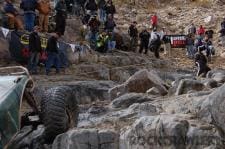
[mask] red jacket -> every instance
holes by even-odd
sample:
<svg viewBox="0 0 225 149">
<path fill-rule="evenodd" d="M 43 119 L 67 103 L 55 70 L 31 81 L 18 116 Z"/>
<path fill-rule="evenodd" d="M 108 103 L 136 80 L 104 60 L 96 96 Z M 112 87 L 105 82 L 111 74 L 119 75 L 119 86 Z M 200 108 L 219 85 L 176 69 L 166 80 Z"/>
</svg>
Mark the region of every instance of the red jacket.
<svg viewBox="0 0 225 149">
<path fill-rule="evenodd" d="M 151 23 L 152 25 L 156 25 L 158 21 L 158 17 L 155 15 L 154 14 L 151 18 Z"/>
<path fill-rule="evenodd" d="M 205 34 L 205 29 L 202 27 L 200 27 L 197 32 L 198 36 L 199 35 Z"/>
</svg>

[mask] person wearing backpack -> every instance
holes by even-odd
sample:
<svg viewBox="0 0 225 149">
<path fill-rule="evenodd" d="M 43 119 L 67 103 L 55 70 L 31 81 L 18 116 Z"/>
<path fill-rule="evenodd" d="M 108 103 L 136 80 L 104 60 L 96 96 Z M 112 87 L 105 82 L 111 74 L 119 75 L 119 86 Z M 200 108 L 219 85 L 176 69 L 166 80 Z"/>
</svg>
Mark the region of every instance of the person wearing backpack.
<svg viewBox="0 0 225 149">
<path fill-rule="evenodd" d="M 57 32 L 61 34 L 62 35 L 64 35 L 66 24 L 67 13 L 66 12 L 66 5 L 64 0 L 60 0 L 56 5 L 55 9 L 56 11 L 56 25 L 55 32 Z"/>
<path fill-rule="evenodd" d="M 37 7 L 37 1 L 35 0 L 22 0 L 21 5 L 20 3 L 20 8 L 24 11 L 24 15 L 25 29 L 30 32 L 32 31 L 35 24 L 35 16 L 36 18 L 35 10 Z"/>
<path fill-rule="evenodd" d="M 92 15 L 96 15 L 96 13 L 98 9 L 97 2 L 96 4 L 95 0 L 87 0 L 85 5 L 85 9 L 90 11 Z"/>
<path fill-rule="evenodd" d="M 39 60 L 40 53 L 42 49 L 41 48 L 41 40 L 39 34 L 40 29 L 37 25 L 36 27 L 35 25 L 34 30 L 29 36 L 29 50 L 31 54 L 30 57 L 28 64 L 28 70 L 32 73 L 37 74 L 37 67 Z"/>
<path fill-rule="evenodd" d="M 38 2 L 38 6 L 37 8 L 39 12 L 39 21 L 40 31 L 43 32 L 48 32 L 48 28 L 49 16 L 50 10 L 51 12 L 50 1 L 48 0 L 41 0 Z"/>
<path fill-rule="evenodd" d="M 157 32 L 157 30 L 158 29 L 154 28 L 151 34 L 149 45 L 151 51 L 155 53 L 154 54 L 156 58 L 160 58 L 159 53 L 159 49 L 161 45 L 161 41 L 160 36 Z"/>
</svg>

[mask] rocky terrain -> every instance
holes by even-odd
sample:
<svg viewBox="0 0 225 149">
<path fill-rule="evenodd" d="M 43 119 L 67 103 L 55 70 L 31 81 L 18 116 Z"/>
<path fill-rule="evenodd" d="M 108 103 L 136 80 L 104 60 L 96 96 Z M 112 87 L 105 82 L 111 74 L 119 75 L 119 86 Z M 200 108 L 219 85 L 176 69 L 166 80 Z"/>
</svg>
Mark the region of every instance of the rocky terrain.
<svg viewBox="0 0 225 149">
<path fill-rule="evenodd" d="M 174 1 L 160 0 L 142 0 L 136 1 L 136 5 L 132 5 L 127 1 L 116 1 L 117 11 L 116 19 L 118 26 L 118 31 L 125 36 L 129 23 L 134 20 L 138 20 L 138 27 L 149 26 L 149 16 L 156 11 L 160 19 L 160 27 L 166 26 L 172 34 L 185 33 L 185 27 L 192 22 L 198 25 L 203 24 L 208 29 L 213 28 L 216 32 L 214 40 L 214 44 L 218 50 L 210 65 L 213 69 L 208 73 L 206 78 L 195 77 L 195 72 L 193 68 L 193 61 L 186 58 L 184 49 L 174 49 L 171 60 L 162 54 L 161 59 L 155 59 L 151 52 L 147 55 L 126 51 L 116 50 L 111 53 L 104 54 L 100 54 L 93 51 L 89 51 L 83 55 L 79 55 L 78 60 L 71 52 L 69 58 L 71 65 L 57 76 L 53 73 L 45 77 L 43 68 L 40 68 L 40 75 L 36 75 L 32 76 L 36 86 L 34 92 L 36 99 L 39 103 L 45 91 L 52 87 L 66 85 L 70 87 L 74 92 L 76 99 L 79 104 L 79 120 L 77 128 L 72 128 L 66 132 L 57 136 L 51 144 L 46 144 L 43 140 L 44 131 L 45 129 L 43 125 L 39 125 L 35 130 L 30 126 L 23 127 L 20 133 L 11 145 L 15 149 L 129 149 L 217 149 L 221 149 L 225 148 L 224 143 L 225 123 L 224 119 L 225 113 L 225 105 L 224 101 L 225 95 L 225 81 L 224 58 L 220 56 L 224 49 L 220 45 L 218 34 L 220 19 L 225 16 L 224 7 L 224 3 L 222 0 L 212 1 L 188 1 L 178 0 Z M 73 18 L 68 21 L 68 25 L 66 34 L 63 38 L 67 41 L 75 41 L 80 40 L 79 35 L 79 23 L 74 23 L 76 19 Z M 2 61 L 0 66 L 14 65 L 17 63 Z M 203 20 L 211 15 L 213 19 L 207 22 Z M 7 42 L 4 45 L 3 49 L 7 49 Z M 77 33 L 71 35 L 71 31 Z"/>
</svg>

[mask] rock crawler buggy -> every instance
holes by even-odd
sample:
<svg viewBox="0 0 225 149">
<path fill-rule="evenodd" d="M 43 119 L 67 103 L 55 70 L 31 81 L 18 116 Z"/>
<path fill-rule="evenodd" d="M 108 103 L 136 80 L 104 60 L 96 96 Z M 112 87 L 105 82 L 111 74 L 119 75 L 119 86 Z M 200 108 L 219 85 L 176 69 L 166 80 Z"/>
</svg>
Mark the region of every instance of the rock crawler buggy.
<svg viewBox="0 0 225 149">
<path fill-rule="evenodd" d="M 45 128 L 44 138 L 46 142 L 51 142 L 58 135 L 77 125 L 78 117 L 78 108 L 77 101 L 75 100 L 73 91 L 69 87 L 65 86 L 61 86 L 49 89 L 43 95 L 41 102 L 40 107 L 38 107 L 32 93 L 34 88 L 34 83 L 26 68 L 19 66 L 12 67 L 8 67 L 0 68 L 0 149 L 11 148 L 10 144 L 19 132 L 22 127 L 26 125 L 31 125 L 36 126 L 40 124 L 40 123 L 44 124 Z M 29 114 L 24 115 L 27 109 L 30 109 Z M 29 108 L 23 108 L 26 102 Z"/>
</svg>

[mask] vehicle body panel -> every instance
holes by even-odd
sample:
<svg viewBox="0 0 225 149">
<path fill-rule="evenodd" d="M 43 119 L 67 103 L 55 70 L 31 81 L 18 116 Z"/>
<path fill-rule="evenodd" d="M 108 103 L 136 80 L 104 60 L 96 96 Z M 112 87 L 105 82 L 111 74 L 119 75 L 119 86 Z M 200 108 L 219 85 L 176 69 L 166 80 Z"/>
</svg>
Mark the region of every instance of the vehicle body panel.
<svg viewBox="0 0 225 149">
<path fill-rule="evenodd" d="M 6 146 L 14 137 L 20 129 L 20 110 L 23 96 L 27 83 L 31 80 L 29 76 L 25 75 L 19 75 L 15 76 L 0 76 L 0 149 Z"/>
</svg>

